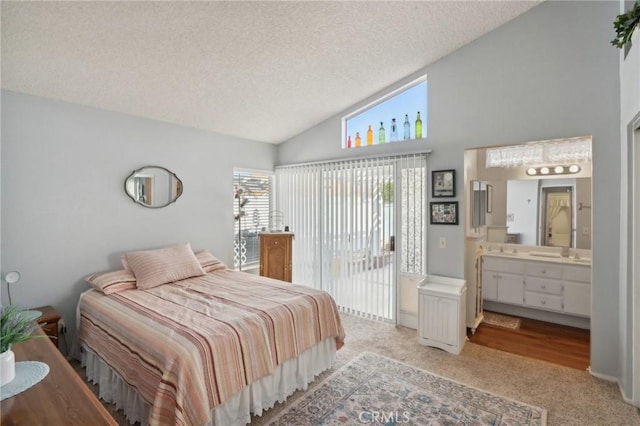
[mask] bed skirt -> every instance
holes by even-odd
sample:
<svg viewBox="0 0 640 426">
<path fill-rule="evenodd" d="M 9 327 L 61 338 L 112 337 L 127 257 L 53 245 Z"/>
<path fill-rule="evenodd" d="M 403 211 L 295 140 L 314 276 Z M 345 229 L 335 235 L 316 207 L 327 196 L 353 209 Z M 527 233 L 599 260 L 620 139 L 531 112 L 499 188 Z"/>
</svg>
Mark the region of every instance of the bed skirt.
<svg viewBox="0 0 640 426">
<path fill-rule="evenodd" d="M 327 338 L 295 358 L 291 359 L 276 367 L 272 375 L 259 379 L 239 392 L 221 405 L 212 410 L 211 419 L 207 426 L 238 426 L 250 423 L 252 414 L 260 416 L 265 411 L 273 407 L 276 402 L 282 402 L 298 389 L 306 390 L 308 385 L 318 375 L 333 365 L 336 354 L 335 338 Z M 130 386 L 94 352 L 83 346 L 81 350 L 81 361 L 86 370 L 87 379 L 91 382 L 99 385 L 99 398 L 105 401 L 114 403 L 118 410 L 123 410 L 128 421 L 133 424 L 137 421 L 143 426 L 147 425 L 150 404 L 138 395 L 134 388 Z"/>
</svg>

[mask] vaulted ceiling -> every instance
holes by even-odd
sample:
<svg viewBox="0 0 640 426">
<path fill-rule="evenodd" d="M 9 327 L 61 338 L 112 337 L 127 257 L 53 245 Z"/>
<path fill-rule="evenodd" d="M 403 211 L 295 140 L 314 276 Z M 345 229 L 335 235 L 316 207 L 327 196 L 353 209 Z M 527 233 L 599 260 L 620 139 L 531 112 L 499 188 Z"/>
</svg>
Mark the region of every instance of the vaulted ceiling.
<svg viewBox="0 0 640 426">
<path fill-rule="evenodd" d="M 536 6 L 541 1 L 508 1 L 330 2 L 326 1 L 202 2 L 66 2 L 48 1 L 42 2 L 2 1 L 2 88 L 202 129 L 263 142 L 278 143 L 290 138 L 411 74 Z"/>
</svg>

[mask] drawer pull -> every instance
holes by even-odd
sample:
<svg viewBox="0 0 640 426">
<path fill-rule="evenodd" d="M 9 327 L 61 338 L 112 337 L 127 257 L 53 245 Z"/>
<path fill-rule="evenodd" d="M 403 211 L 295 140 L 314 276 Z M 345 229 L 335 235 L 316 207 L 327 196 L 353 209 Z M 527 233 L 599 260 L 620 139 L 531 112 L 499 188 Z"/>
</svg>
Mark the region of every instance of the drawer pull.
<svg viewBox="0 0 640 426">
<path fill-rule="evenodd" d="M 541 303 L 541 305 L 546 305 L 546 300 L 542 300 Z"/>
<path fill-rule="evenodd" d="M 546 289 L 546 285 L 542 284 L 544 285 L 541 285 L 541 287 L 542 289 Z"/>
<path fill-rule="evenodd" d="M 541 272 L 542 274 L 546 274 L 546 270 L 542 270 Z"/>
</svg>

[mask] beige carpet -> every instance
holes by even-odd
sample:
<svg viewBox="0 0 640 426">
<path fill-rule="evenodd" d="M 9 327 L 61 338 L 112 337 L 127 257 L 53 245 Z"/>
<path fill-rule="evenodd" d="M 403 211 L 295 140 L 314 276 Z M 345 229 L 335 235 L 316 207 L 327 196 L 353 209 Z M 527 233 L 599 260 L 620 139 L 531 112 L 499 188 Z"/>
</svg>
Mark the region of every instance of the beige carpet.
<svg viewBox="0 0 640 426">
<path fill-rule="evenodd" d="M 254 417 L 251 425 L 263 425 L 273 419 L 287 406 L 311 390 L 339 368 L 365 351 L 376 353 L 431 372 L 436 374 L 497 395 L 548 409 L 547 425 L 577 426 L 640 425 L 640 415 L 634 407 L 623 401 L 617 384 L 594 378 L 588 372 L 560 366 L 503 352 L 467 342 L 459 356 L 441 350 L 424 346 L 418 344 L 415 330 L 375 322 L 344 314 L 342 318 L 347 335 L 345 345 L 338 353 L 335 366 L 317 378 L 306 392 L 297 392 L 282 404 L 278 404 L 261 417 Z M 121 426 L 127 424 L 120 412 L 115 413 L 111 404 L 105 404 Z M 84 371 L 78 367 L 79 374 L 84 378 Z"/>
</svg>

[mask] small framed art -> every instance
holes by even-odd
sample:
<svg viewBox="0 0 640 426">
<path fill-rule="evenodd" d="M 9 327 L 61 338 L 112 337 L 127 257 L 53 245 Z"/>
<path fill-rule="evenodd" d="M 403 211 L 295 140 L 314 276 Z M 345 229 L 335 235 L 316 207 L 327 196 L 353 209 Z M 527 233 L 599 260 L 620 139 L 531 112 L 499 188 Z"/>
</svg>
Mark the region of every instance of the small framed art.
<svg viewBox="0 0 640 426">
<path fill-rule="evenodd" d="M 458 225 L 458 201 L 454 202 L 430 202 L 430 224 L 454 225 Z"/>
<path fill-rule="evenodd" d="M 441 170 L 439 171 L 432 171 L 432 197 L 435 198 L 451 197 L 455 197 L 455 170 Z"/>
</svg>

